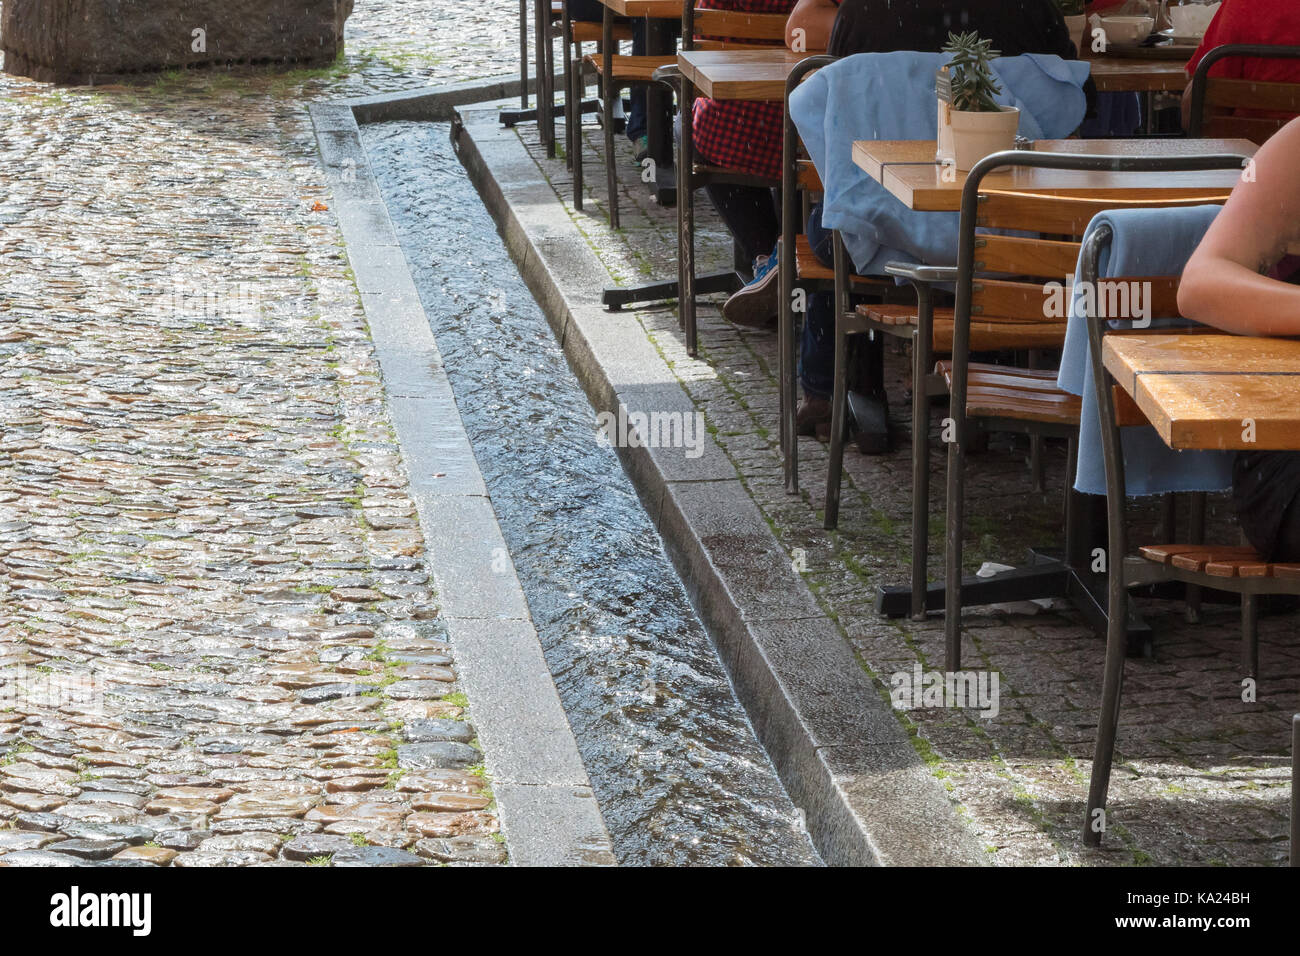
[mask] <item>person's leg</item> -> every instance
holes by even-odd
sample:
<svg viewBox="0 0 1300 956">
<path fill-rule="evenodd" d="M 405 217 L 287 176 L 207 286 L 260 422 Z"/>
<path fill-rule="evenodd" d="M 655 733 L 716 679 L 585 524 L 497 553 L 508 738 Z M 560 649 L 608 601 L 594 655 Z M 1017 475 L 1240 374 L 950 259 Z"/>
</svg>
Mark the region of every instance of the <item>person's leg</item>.
<svg viewBox="0 0 1300 956">
<path fill-rule="evenodd" d="M 598 0 L 567 0 L 570 20 L 602 22 L 603 17 L 603 4 Z"/>
<path fill-rule="evenodd" d="M 1293 500 L 1284 514 L 1279 529 L 1277 539 L 1272 557 L 1272 561 L 1280 563 L 1291 563 L 1300 562 L 1300 498 Z"/>
<path fill-rule="evenodd" d="M 738 243 L 746 259 L 753 262 L 773 251 L 780 233 L 778 211 L 770 190 L 760 187 L 719 184 L 710 184 L 704 188 L 722 220 Z"/>
<path fill-rule="evenodd" d="M 806 398 L 825 402 L 829 400 L 833 387 L 834 341 L 833 294 L 819 293 L 808 297 L 801 338 L 799 366 L 801 384 Z M 806 234 L 813 253 L 824 266 L 833 268 L 833 232 L 822 227 L 821 217 L 822 207 L 820 203 L 812 207 L 806 227 Z"/>
<path fill-rule="evenodd" d="M 647 137 L 648 128 L 647 115 L 647 88 L 643 86 L 634 86 L 631 91 L 631 104 L 627 119 L 626 132 L 629 139 L 638 146 L 638 162 L 648 151 L 648 143 L 639 142 Z M 632 25 L 632 54 L 636 56 L 645 56 L 647 51 L 646 23 L 644 19 L 636 19 Z"/>
<path fill-rule="evenodd" d="M 831 412 L 830 401 L 833 388 L 834 358 L 834 296 L 830 293 L 818 293 L 808 297 L 800 339 L 799 376 L 803 399 L 796 414 L 797 431 L 801 434 L 816 434 L 820 425 L 828 433 Z M 821 226 L 821 203 L 811 209 L 806 232 L 813 253 L 826 267 L 833 267 L 833 233 Z"/>
<path fill-rule="evenodd" d="M 834 388 L 835 322 L 833 293 L 821 293 L 809 297 L 800 344 L 799 373 L 804 398 L 795 417 L 799 433 L 810 434 L 824 421 L 829 422 L 831 411 L 829 400 Z M 888 413 L 876 366 L 876 353 L 870 353 L 868 381 L 857 383 L 850 379 L 849 407 L 859 449 L 865 454 L 876 454 L 888 449 Z M 833 231 L 825 228 L 821 221 L 822 205 L 818 203 L 812 207 L 806 227 L 806 234 L 813 253 L 824 266 L 833 267 Z M 867 395 L 854 391 L 856 385 L 867 388 Z M 873 343 L 873 348 L 880 349 L 880 343 Z"/>
<path fill-rule="evenodd" d="M 780 231 L 778 209 L 771 190 L 765 188 L 730 185 L 709 185 L 706 190 L 724 222 L 732 233 L 745 260 L 753 263 L 753 278 L 723 303 L 722 314 L 727 320 L 738 325 L 754 328 L 768 328 L 775 324 L 777 317 L 779 289 L 776 246 Z"/>
</svg>

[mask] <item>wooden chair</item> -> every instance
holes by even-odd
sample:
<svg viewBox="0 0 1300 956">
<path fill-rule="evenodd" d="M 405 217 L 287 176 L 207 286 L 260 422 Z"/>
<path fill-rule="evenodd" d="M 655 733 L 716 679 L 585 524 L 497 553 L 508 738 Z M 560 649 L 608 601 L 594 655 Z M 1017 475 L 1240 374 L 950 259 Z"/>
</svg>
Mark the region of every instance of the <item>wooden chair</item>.
<svg viewBox="0 0 1300 956">
<path fill-rule="evenodd" d="M 1211 49 L 1199 63 L 1192 80 L 1189 137 L 1244 138 L 1261 145 L 1290 120 L 1300 114 L 1300 83 L 1280 83 L 1209 77 L 1209 69 L 1226 58 L 1300 59 L 1300 46 L 1226 45 Z M 1256 115 L 1260 112 L 1286 114 L 1285 118 Z"/>
<path fill-rule="evenodd" d="M 581 126 L 583 115 L 587 108 L 585 97 L 588 76 L 599 73 L 588 58 L 583 55 L 582 48 L 583 43 L 597 43 L 597 58 L 603 62 L 604 42 L 604 24 L 570 19 L 567 0 L 560 0 L 555 5 L 561 8 L 560 33 L 565 56 L 566 89 L 565 97 L 566 167 L 573 172 L 574 208 L 580 210 L 584 207 Z M 611 26 L 611 38 L 615 51 L 619 43 L 632 41 L 632 25 L 626 21 L 614 20 Z M 604 118 L 608 127 L 612 117 L 612 102 L 611 115 Z"/>
<path fill-rule="evenodd" d="M 610 225 L 615 229 L 620 227 L 619 204 L 617 190 L 617 164 L 614 145 L 614 106 L 623 89 L 636 86 L 649 86 L 662 81 L 653 76 L 658 68 L 676 65 L 676 54 L 657 56 L 618 55 L 614 40 L 615 18 L 610 8 L 605 6 L 600 49 L 599 54 L 584 56 L 583 61 L 599 78 L 601 91 L 604 141 L 604 158 L 606 169 Z M 581 148 L 581 139 L 576 135 L 577 127 L 576 120 L 570 120 L 575 133 L 572 138 L 573 156 L 572 165 L 575 181 L 575 195 L 580 196 L 583 178 Z M 666 4 L 665 14 L 669 7 L 675 14 L 676 4 Z"/>
<path fill-rule="evenodd" d="M 808 216 L 811 196 L 824 191 L 816 167 L 803 153 L 796 126 L 790 116 L 789 103 L 791 95 L 809 74 L 839 59 L 825 54 L 802 59 L 787 77 L 784 102 L 782 181 L 781 187 L 782 205 L 779 271 L 779 320 L 780 438 L 786 489 L 792 493 L 798 493 L 798 449 L 795 420 L 797 397 L 797 322 L 795 312 L 795 290 L 802 290 L 806 294 L 835 290 L 835 271 L 817 258 L 802 227 Z M 851 274 L 847 280 L 855 293 L 884 293 L 893 286 L 892 280 Z M 793 248 L 793 255 L 787 255 L 785 250 Z"/>
<path fill-rule="evenodd" d="M 934 355 L 954 353 L 957 336 L 956 309 L 935 307 L 937 286 L 959 280 L 959 270 L 947 267 L 892 265 L 886 271 L 910 282 L 916 293 L 915 303 L 870 305 L 837 310 L 835 392 L 831 409 L 842 417 L 845 392 L 845 341 L 848 335 L 869 332 L 901 338 L 912 344 L 913 386 L 911 615 L 924 617 L 927 591 L 931 397 L 951 393 L 954 375 L 962 374 L 966 392 L 964 415 L 987 431 L 1023 432 L 1036 442 L 1048 437 L 1068 440 L 1072 462 L 1079 418 L 1079 400 L 1055 388 L 1055 371 L 999 365 L 961 363 L 965 370 L 954 372 L 955 361 L 934 362 Z M 982 352 L 1055 350 L 1064 343 L 1065 318 L 1044 315 L 1044 283 L 1054 281 L 1064 284 L 1078 262 L 1078 240 L 981 235 L 977 238 L 979 279 L 972 282 L 965 350 Z M 1077 236 L 1100 206 L 1092 201 L 989 192 L 981 195 L 979 215 L 969 228 L 1029 230 L 1045 229 L 1066 236 Z M 836 527 L 842 476 L 843 428 L 833 422 L 826 497 L 825 528 Z M 959 644 L 948 653 L 954 671 L 960 658 Z"/>
<path fill-rule="evenodd" d="M 697 353 L 696 290 L 693 197 L 695 189 L 712 184 L 744 185 L 775 189 L 781 182 L 721 167 L 716 167 L 695 161 L 693 141 L 693 109 L 695 94 L 691 84 L 682 80 L 679 101 L 681 121 L 681 139 L 678 156 L 692 156 L 690 164 L 679 163 L 676 171 L 679 233 L 679 321 L 685 333 L 688 354 L 693 356 Z M 767 14 L 693 8 L 693 0 L 687 0 L 683 12 L 683 48 L 697 50 L 752 47 L 784 47 L 786 14 Z M 733 292 L 741 283 L 738 274 L 730 285 Z"/>
<path fill-rule="evenodd" d="M 1100 194 L 1086 197 L 1029 195 L 1006 190 L 985 190 L 980 187 L 986 175 L 1004 167 L 1027 166 L 1081 170 L 1171 170 L 1221 168 L 1195 164 L 1204 157 L 1161 157 L 1150 167 L 1135 159 L 1043 153 L 1013 149 L 984 159 L 968 173 L 962 192 L 950 360 L 937 366 L 950 395 L 946 502 L 944 615 L 947 671 L 960 670 L 965 454 L 972 439 L 971 423 L 990 431 L 1014 431 L 1075 439 L 1080 408 L 1078 397 L 1060 391 L 1038 371 L 972 364 L 969 353 L 981 344 L 1012 344 L 1024 324 L 1046 326 L 1049 335 L 1064 334 L 1064 321 L 1044 317 L 1044 285 L 1039 281 L 1026 283 L 1017 276 L 1041 276 L 1067 265 L 1074 244 L 978 234 L 977 229 L 1026 230 L 1067 237 L 1082 236 L 1095 215 L 1109 209 L 1201 205 L 1205 199 L 1151 200 L 1116 200 Z M 1154 313 L 1176 314 L 1176 281 L 1158 277 L 1131 277 L 1149 285 Z M 1075 509 L 1066 508 L 1066 553 L 1073 554 L 1077 534 Z M 914 476 L 917 490 L 925 481 L 924 472 Z M 919 568 L 913 567 L 913 582 L 923 581 Z M 913 540 L 914 553 L 922 554 L 921 540 Z M 918 338 L 926 338 L 918 325 Z"/>
<path fill-rule="evenodd" d="M 1108 334 L 1123 334 L 1109 330 L 1101 314 L 1087 316 L 1090 357 L 1100 421 L 1107 492 L 1108 552 L 1112 557 L 1107 584 L 1109 622 L 1098 733 L 1084 827 L 1085 843 L 1099 845 L 1104 829 L 1104 810 L 1114 752 L 1127 643 L 1125 632 L 1129 587 L 1171 580 L 1240 594 L 1242 611 L 1242 668 L 1247 676 L 1258 677 L 1257 599 L 1260 594 L 1300 594 L 1300 564 L 1265 563 L 1249 546 L 1149 545 L 1139 548 L 1140 559 L 1125 560 L 1128 550 L 1125 520 L 1127 482 L 1119 428 L 1146 425 L 1146 418 L 1103 365 L 1103 337 Z M 1123 168 L 1150 170 L 1240 168 L 1240 157 L 1170 157 L 1165 159 L 1125 160 Z M 1080 281 L 1097 283 L 1100 257 L 1112 238 L 1109 227 L 1102 225 L 1092 231 L 1084 245 Z M 1175 307 L 1160 309 L 1166 314 L 1176 314 L 1176 281 L 1165 280 L 1173 285 Z M 1187 164 L 1199 161 L 1202 165 L 1191 167 Z"/>
</svg>

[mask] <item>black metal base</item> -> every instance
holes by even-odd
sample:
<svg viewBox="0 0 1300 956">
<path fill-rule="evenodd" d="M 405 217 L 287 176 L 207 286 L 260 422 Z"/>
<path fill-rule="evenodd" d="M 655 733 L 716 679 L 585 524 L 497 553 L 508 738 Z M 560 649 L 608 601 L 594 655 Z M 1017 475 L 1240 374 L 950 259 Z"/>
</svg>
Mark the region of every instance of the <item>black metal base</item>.
<svg viewBox="0 0 1300 956">
<path fill-rule="evenodd" d="M 675 166 L 668 164 L 657 166 L 655 180 L 650 187 L 652 199 L 656 204 L 666 208 L 674 208 L 677 203 L 677 190 Z"/>
<path fill-rule="evenodd" d="M 613 287 L 605 289 L 602 294 L 602 302 L 610 311 L 617 311 L 626 305 L 670 300 L 679 297 L 679 283 L 674 280 L 633 287 Z M 741 278 L 735 271 L 725 271 L 696 277 L 696 294 L 724 293 L 729 294 L 739 289 L 744 284 Z"/>
<path fill-rule="evenodd" d="M 968 607 L 1049 598 L 1067 598 L 1078 609 L 1094 632 L 1104 638 L 1107 626 L 1105 576 L 1078 572 L 1056 557 L 1039 552 L 1031 552 L 1029 565 L 985 577 L 970 576 L 963 579 L 961 597 L 963 607 Z M 900 618 L 910 614 L 912 590 L 907 585 L 878 588 L 875 605 L 876 611 L 890 618 Z M 1155 632 L 1132 608 L 1130 603 L 1128 631 L 1129 656 L 1150 656 Z M 943 611 L 946 605 L 946 587 L 941 583 L 932 583 L 927 588 L 924 605 L 927 612 Z"/>
<path fill-rule="evenodd" d="M 501 111 L 498 115 L 503 126 L 510 128 L 521 122 L 535 122 L 538 118 L 538 112 L 537 108 Z M 557 104 L 552 106 L 552 116 L 556 118 L 563 118 L 565 114 L 565 105 Z M 593 106 L 588 110 L 588 102 L 583 103 L 583 112 L 591 112 L 599 108 L 599 104 L 592 100 Z"/>
</svg>

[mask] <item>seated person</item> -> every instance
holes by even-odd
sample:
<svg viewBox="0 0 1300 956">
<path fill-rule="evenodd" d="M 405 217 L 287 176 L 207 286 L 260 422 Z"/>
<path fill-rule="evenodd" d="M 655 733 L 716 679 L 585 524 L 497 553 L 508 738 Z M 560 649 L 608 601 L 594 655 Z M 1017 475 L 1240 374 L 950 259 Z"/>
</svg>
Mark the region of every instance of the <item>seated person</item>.
<svg viewBox="0 0 1300 956">
<path fill-rule="evenodd" d="M 1300 4 L 1293 0 L 1224 0 L 1186 68 L 1189 78 L 1193 75 L 1205 54 L 1215 47 L 1232 44 L 1252 44 L 1300 46 Z M 1220 62 L 1211 68 L 1210 75 L 1214 77 L 1258 80 L 1264 82 L 1300 83 L 1300 59 L 1270 59 L 1233 57 Z M 1189 127 L 1191 116 L 1190 82 L 1183 95 L 1182 114 L 1184 129 Z"/>
<path fill-rule="evenodd" d="M 631 89 L 631 105 L 626 118 L 625 132 L 636 148 L 636 157 L 638 164 L 649 154 L 648 137 L 646 87 L 638 85 Z M 567 0 L 570 20 L 599 23 L 603 22 L 604 8 L 600 0 Z M 646 55 L 647 45 L 645 20 L 637 17 L 632 22 L 632 55 Z"/>
<path fill-rule="evenodd" d="M 1027 0 L 1013 4 L 1000 0 L 887 0 L 807 0 L 800 0 L 787 23 L 787 44 L 801 37 L 811 51 L 824 42 L 828 53 L 836 56 L 902 50 L 940 52 L 950 33 L 976 30 L 1006 57 L 1030 53 L 1056 54 L 1064 59 L 1075 59 L 1075 49 L 1055 0 Z M 798 434 L 828 436 L 834 360 L 834 320 L 832 295 L 822 294 L 810 296 L 800 347 L 800 380 L 804 396 L 797 414 Z M 888 435 L 881 432 L 885 417 L 878 404 L 875 412 L 857 423 L 859 448 L 865 452 L 883 452 L 888 448 Z M 806 232 L 816 254 L 827 265 L 831 264 L 830 232 L 821 228 L 820 207 L 814 207 Z M 883 405 L 883 388 L 880 382 L 870 382 L 868 388 Z"/>
<path fill-rule="evenodd" d="M 1300 244 L 1300 120 L 1294 120 L 1269 140 L 1256 155 L 1254 182 L 1242 179 L 1185 267 L 1178 295 L 1179 310 L 1187 317 L 1239 335 L 1300 336 L 1300 278 L 1286 252 Z M 1251 545 L 1268 561 L 1300 562 L 1300 452 L 1251 451 L 1238 453 L 1234 468 L 1233 493 L 1241 525 Z"/>
<path fill-rule="evenodd" d="M 775 323 L 777 295 L 776 245 L 779 234 L 779 207 L 772 190 L 764 187 L 712 184 L 704 189 L 740 248 L 745 259 L 753 263 L 754 280 L 747 287 L 749 295 L 729 299 L 723 310 L 724 316 L 735 323 L 753 327 L 767 327 Z M 705 163 L 776 181 L 781 177 L 782 140 L 784 113 L 781 103 L 734 101 L 719 102 L 703 97 L 696 98 L 693 119 L 693 142 L 697 155 Z M 697 0 L 697 8 L 760 13 L 789 14 L 797 0 Z"/>
</svg>

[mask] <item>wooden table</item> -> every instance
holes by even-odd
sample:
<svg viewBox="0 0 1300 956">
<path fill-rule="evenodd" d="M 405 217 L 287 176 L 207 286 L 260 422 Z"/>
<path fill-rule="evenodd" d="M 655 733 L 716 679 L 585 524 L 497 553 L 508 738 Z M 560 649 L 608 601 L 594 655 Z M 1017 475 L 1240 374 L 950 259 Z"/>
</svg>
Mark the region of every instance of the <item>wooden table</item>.
<svg viewBox="0 0 1300 956">
<path fill-rule="evenodd" d="M 1219 334 L 1107 335 L 1103 340 L 1103 364 L 1141 409 L 1166 444 L 1173 449 L 1230 450 L 1300 450 L 1300 341 Z M 1254 421 L 1253 435 L 1247 428 L 1246 422 Z"/>
<path fill-rule="evenodd" d="M 712 50 L 682 51 L 678 53 L 678 64 L 683 76 L 693 84 L 699 94 L 717 100 L 734 100 L 783 102 L 786 81 L 792 68 L 808 55 L 773 48 L 760 50 Z"/>
<path fill-rule="evenodd" d="M 677 0 L 602 0 L 602 4 L 619 16 L 631 18 L 673 19 L 680 20 L 683 12 L 683 4 Z"/>
<path fill-rule="evenodd" d="M 1069 598 L 1097 631 L 1104 631 L 1108 614 L 1103 576 L 1094 575 L 1081 557 L 1090 553 L 1103 519 L 1103 501 L 1069 491 L 1075 527 L 1081 529 L 1074 553 L 1062 559 L 1040 559 L 1033 567 L 962 581 L 963 604 L 967 606 L 1011 599 L 1006 596 L 1008 583 L 1016 588 L 1015 599 L 1061 596 Z M 1153 174 L 1016 168 L 993 173 L 983 179 L 989 191 L 1014 192 L 1031 199 L 1046 196 L 1086 196 L 1149 201 L 1173 198 L 1194 198 L 1208 203 L 1224 201 L 1242 175 L 1236 170 Z M 954 212 L 958 210 L 967 175 L 960 171 L 944 182 L 944 168 L 935 161 L 935 141 L 858 141 L 853 145 L 854 162 L 903 203 L 916 211 Z M 1169 155 L 1174 152 L 1253 155 L 1257 147 L 1248 141 L 1219 139 L 1179 140 L 1056 140 L 1034 142 L 1034 150 L 1093 155 Z M 876 607 L 891 617 L 908 614 L 912 601 L 911 586 L 881 588 Z M 1149 627 L 1135 618 L 1128 626 L 1133 646 L 1143 646 L 1151 640 Z M 931 585 L 924 604 L 931 608 L 944 607 L 943 585 Z"/>
<path fill-rule="evenodd" d="M 697 277 L 694 268 L 694 185 L 692 178 L 695 160 L 692 105 L 697 94 L 716 100 L 783 102 L 786 81 L 791 71 L 808 54 L 794 54 L 783 48 L 773 47 L 764 49 L 679 51 L 678 64 L 682 76 L 681 119 L 676 168 L 678 189 L 677 198 L 679 229 L 678 283 L 679 321 L 685 333 L 688 355 L 696 355 L 696 296 L 710 292 L 729 293 L 743 285 L 744 279 L 735 269 Z"/>
<path fill-rule="evenodd" d="M 1202 199 L 1206 202 L 1222 202 L 1241 177 L 1234 171 L 1164 173 L 1156 177 L 1149 173 L 1088 172 L 1019 168 L 992 173 L 983 180 L 989 190 L 1031 193 L 1035 195 L 1086 196 L 1131 200 L 1154 199 Z M 961 170 L 945 181 L 945 168 L 935 161 L 935 141 L 856 141 L 853 147 L 853 161 L 909 208 L 920 211 L 958 211 L 966 176 Z M 1245 139 L 1170 139 L 1080 140 L 1039 140 L 1032 145 L 1036 151 L 1094 155 L 1123 156 L 1228 153 L 1252 156 L 1259 147 Z"/>
<path fill-rule="evenodd" d="M 1187 86 L 1189 79 L 1185 69 L 1186 61 L 1169 59 L 1145 59 L 1112 56 L 1091 58 L 1086 61 L 1091 65 L 1093 79 L 1098 92 L 1137 92 L 1141 93 L 1180 92 Z"/>
</svg>

